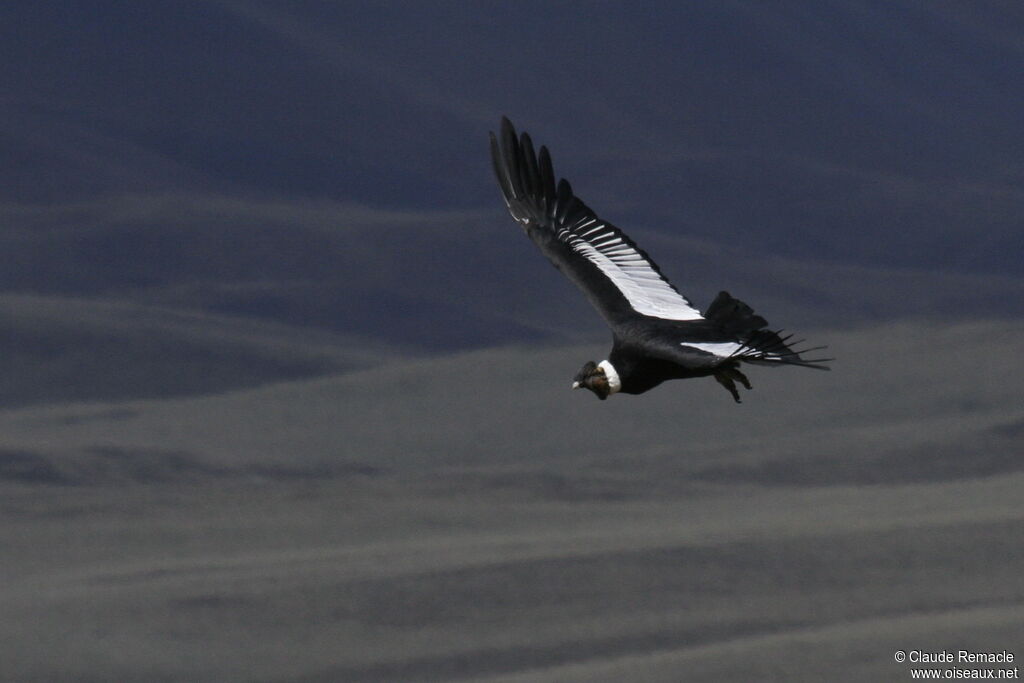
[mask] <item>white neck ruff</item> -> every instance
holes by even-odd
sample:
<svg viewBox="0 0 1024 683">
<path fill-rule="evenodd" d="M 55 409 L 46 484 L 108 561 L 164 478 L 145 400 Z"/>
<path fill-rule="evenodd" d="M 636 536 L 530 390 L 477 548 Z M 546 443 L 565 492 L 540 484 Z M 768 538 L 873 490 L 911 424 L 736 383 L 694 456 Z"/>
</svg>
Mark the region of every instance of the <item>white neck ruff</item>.
<svg viewBox="0 0 1024 683">
<path fill-rule="evenodd" d="M 608 381 L 609 391 L 609 395 L 616 393 L 621 390 L 621 381 L 617 372 L 612 364 L 607 360 L 603 360 L 597 366 L 602 369 Z"/>
</svg>

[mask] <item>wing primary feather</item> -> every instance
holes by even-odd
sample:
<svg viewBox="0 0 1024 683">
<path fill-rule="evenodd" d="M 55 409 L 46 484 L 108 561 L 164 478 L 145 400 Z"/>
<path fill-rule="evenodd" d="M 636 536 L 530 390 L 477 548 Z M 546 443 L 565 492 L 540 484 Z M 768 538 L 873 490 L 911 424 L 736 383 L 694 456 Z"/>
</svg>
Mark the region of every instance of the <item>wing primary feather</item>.
<svg viewBox="0 0 1024 683">
<path fill-rule="evenodd" d="M 800 354 L 819 350 L 823 350 L 829 348 L 825 344 L 820 346 L 810 347 L 803 349 L 799 350 Z M 829 360 L 835 360 L 833 359 L 826 359 Z M 812 361 L 815 362 L 821 362 L 819 361 Z"/>
<path fill-rule="evenodd" d="M 512 191 L 512 198 L 521 199 L 525 194 L 521 181 L 519 166 L 519 150 L 514 127 L 507 118 L 503 116 L 501 130 L 503 158 L 507 169 Z"/>
<path fill-rule="evenodd" d="M 564 223 L 569 212 L 572 201 L 574 198 L 569 181 L 563 178 L 559 181 L 557 189 L 557 201 L 555 218 L 560 223 Z"/>
<path fill-rule="evenodd" d="M 502 162 L 501 154 L 497 138 L 492 131 L 490 134 L 490 143 L 492 166 L 507 204 L 512 194 L 512 189 L 506 171 L 505 167 Z"/>
<path fill-rule="evenodd" d="M 540 176 L 536 157 L 530 136 L 524 132 L 520 138 L 520 148 L 523 162 L 521 171 L 525 180 L 524 184 L 531 197 L 536 198 L 539 202 L 542 198 Z"/>
<path fill-rule="evenodd" d="M 541 183 L 545 205 L 545 212 L 548 216 L 553 215 L 556 202 L 556 192 L 553 168 L 549 152 L 546 147 L 542 145 L 539 151 L 539 170 Z"/>
</svg>

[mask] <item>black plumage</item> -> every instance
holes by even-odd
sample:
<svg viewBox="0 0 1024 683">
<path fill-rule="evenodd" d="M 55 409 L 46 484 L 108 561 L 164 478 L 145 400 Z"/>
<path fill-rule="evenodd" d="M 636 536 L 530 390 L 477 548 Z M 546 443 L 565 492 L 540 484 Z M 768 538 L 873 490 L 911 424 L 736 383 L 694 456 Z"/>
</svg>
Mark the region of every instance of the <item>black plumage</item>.
<svg viewBox="0 0 1024 683">
<path fill-rule="evenodd" d="M 599 364 L 588 361 L 577 375 L 573 386 L 591 389 L 601 400 L 616 392 L 641 394 L 666 380 L 712 376 L 739 402 L 737 382 L 749 390 L 751 385 L 739 368 L 740 363 L 783 365 L 828 369 L 824 363 L 832 359 L 805 359 L 789 339 L 767 328 L 768 322 L 744 303 L 722 291 L 702 314 L 671 285 L 651 258 L 621 230 L 602 219 L 575 195 L 569 182 L 563 178 L 556 183 L 549 152 L 543 145 L 536 154 L 529 134 L 518 136 L 507 118 L 502 119 L 500 138 L 491 132 L 490 142 L 493 167 L 509 212 L 549 260 L 580 288 L 609 325 L 613 334 L 613 347 L 608 359 Z"/>
</svg>

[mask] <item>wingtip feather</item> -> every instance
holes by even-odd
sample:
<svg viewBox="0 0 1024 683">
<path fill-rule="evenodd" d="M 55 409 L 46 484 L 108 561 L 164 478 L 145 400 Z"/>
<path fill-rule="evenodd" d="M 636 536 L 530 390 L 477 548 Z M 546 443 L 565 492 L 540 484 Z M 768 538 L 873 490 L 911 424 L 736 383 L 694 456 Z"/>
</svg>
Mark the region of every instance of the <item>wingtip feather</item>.
<svg viewBox="0 0 1024 683">
<path fill-rule="evenodd" d="M 521 181 L 519 160 L 520 156 L 518 143 L 515 130 L 508 118 L 503 116 L 501 130 L 501 151 L 510 186 L 512 199 L 521 198 L 524 194 L 524 188 Z"/>
<path fill-rule="evenodd" d="M 522 165 L 520 170 L 522 177 L 524 186 L 530 196 L 539 198 L 541 195 L 541 183 L 537 160 L 533 147 L 532 141 L 528 133 L 523 132 L 520 137 L 520 147 Z"/>
</svg>

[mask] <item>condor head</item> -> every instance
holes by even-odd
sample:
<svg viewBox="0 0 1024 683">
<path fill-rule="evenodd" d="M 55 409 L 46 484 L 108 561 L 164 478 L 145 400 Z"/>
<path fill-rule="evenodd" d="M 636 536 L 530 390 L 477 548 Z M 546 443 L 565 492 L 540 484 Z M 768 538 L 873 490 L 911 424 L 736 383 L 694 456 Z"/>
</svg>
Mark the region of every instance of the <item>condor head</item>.
<svg viewBox="0 0 1024 683">
<path fill-rule="evenodd" d="M 608 377 L 604 368 L 592 361 L 588 361 L 581 369 L 576 376 L 572 385 L 572 389 L 586 388 L 593 392 L 599 399 L 603 400 L 607 399 L 612 392 Z"/>
</svg>

